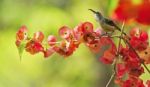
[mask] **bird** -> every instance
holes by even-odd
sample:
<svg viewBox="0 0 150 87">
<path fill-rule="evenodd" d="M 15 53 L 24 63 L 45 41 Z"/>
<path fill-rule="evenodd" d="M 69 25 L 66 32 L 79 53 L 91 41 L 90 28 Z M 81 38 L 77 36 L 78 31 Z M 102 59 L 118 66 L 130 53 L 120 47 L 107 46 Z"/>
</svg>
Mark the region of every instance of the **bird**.
<svg viewBox="0 0 150 87">
<path fill-rule="evenodd" d="M 103 30 L 107 33 L 112 33 L 116 30 L 120 31 L 121 33 L 121 29 L 110 19 L 104 17 L 100 12 L 92 10 L 93 9 L 87 9 L 91 11 L 95 14 L 95 18 L 98 23 L 99 23 Z M 126 37 L 126 33 L 124 32 L 123 33 Z"/>
</svg>

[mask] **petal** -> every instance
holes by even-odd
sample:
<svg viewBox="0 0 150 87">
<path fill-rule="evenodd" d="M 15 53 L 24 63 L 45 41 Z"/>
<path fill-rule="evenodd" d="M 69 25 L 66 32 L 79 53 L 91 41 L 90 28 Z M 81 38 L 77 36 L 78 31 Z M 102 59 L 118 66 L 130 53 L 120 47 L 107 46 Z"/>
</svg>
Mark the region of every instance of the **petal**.
<svg viewBox="0 0 150 87">
<path fill-rule="evenodd" d="M 44 57 L 46 58 L 52 55 L 55 51 L 54 52 L 53 47 L 51 47 L 47 49 L 44 51 Z"/>
<path fill-rule="evenodd" d="M 27 42 L 25 47 L 27 52 L 32 53 L 30 54 L 35 54 L 39 52 L 43 52 L 44 49 L 40 42 L 39 42 L 33 40 L 29 40 L 31 41 Z"/>
<path fill-rule="evenodd" d="M 64 26 L 59 29 L 59 34 L 61 38 L 66 39 L 70 37 L 71 32 L 70 28 L 66 27 L 68 26 Z"/>
<path fill-rule="evenodd" d="M 44 34 L 40 31 L 36 32 L 35 31 L 33 38 L 33 39 L 39 41 L 37 42 L 42 42 L 44 38 Z"/>
<path fill-rule="evenodd" d="M 137 18 L 136 17 L 137 22 L 142 23 L 140 24 L 150 25 L 150 15 L 149 17 L 150 13 L 150 2 L 146 2 L 148 3 L 143 3 L 140 5 Z"/>
<path fill-rule="evenodd" d="M 21 26 L 21 28 L 17 31 L 16 35 L 16 39 L 19 40 L 23 40 L 27 39 L 27 27 L 25 26 Z"/>
<path fill-rule="evenodd" d="M 117 76 L 118 78 L 122 78 L 125 74 L 127 70 L 124 64 L 123 63 L 119 63 L 116 65 L 117 71 Z"/>
<path fill-rule="evenodd" d="M 99 58 L 102 63 L 107 64 L 112 64 L 114 60 L 115 56 L 116 55 L 112 54 L 108 49 L 107 51 L 105 51 L 103 56 Z"/>
<path fill-rule="evenodd" d="M 127 2 L 123 2 L 125 3 L 118 5 L 118 6 L 115 10 L 113 15 L 116 17 L 112 17 L 116 20 L 122 21 L 127 20 L 125 21 L 130 20 L 134 18 L 137 17 L 138 8 L 137 10 L 138 7 L 137 6 Z"/>
<path fill-rule="evenodd" d="M 51 46 L 55 45 L 57 40 L 55 36 L 53 35 L 49 35 L 47 39 L 49 45 Z"/>
<path fill-rule="evenodd" d="M 89 32 L 93 32 L 93 24 L 89 22 L 84 22 L 82 25 L 82 29 L 83 33 Z"/>
</svg>

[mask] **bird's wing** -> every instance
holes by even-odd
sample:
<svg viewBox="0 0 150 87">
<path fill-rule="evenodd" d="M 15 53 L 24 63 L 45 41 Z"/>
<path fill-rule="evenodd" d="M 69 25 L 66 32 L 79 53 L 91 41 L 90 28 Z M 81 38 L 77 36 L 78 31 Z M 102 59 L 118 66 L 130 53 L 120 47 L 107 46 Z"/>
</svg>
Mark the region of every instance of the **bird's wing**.
<svg viewBox="0 0 150 87">
<path fill-rule="evenodd" d="M 112 20 L 105 18 L 105 23 L 109 24 L 110 26 L 114 26 L 115 24 Z"/>
<path fill-rule="evenodd" d="M 120 31 L 122 30 L 111 20 L 106 18 L 105 19 L 105 23 L 110 24 L 108 25 L 113 26 Z"/>
</svg>

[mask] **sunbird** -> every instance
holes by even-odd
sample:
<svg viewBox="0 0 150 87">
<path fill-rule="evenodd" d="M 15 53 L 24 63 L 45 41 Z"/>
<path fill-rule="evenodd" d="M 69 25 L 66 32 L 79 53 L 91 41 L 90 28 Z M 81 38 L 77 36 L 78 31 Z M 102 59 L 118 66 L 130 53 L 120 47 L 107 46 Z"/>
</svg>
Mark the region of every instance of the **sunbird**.
<svg viewBox="0 0 150 87">
<path fill-rule="evenodd" d="M 99 23 L 103 30 L 107 33 L 112 33 L 116 30 L 121 31 L 121 29 L 110 19 L 105 18 L 100 12 L 92 10 L 93 9 L 88 9 L 91 11 L 95 14 L 95 18 L 98 23 Z M 122 33 L 125 35 L 126 35 L 124 32 Z"/>
</svg>

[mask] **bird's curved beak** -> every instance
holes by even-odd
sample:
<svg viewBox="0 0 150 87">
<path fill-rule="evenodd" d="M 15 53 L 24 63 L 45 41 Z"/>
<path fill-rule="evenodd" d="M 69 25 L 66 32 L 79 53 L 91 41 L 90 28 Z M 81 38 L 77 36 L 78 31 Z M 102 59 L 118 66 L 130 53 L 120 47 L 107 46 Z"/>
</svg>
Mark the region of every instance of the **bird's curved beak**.
<svg viewBox="0 0 150 87">
<path fill-rule="evenodd" d="M 87 9 L 89 10 L 96 14 L 97 12 L 92 9 Z"/>
</svg>

